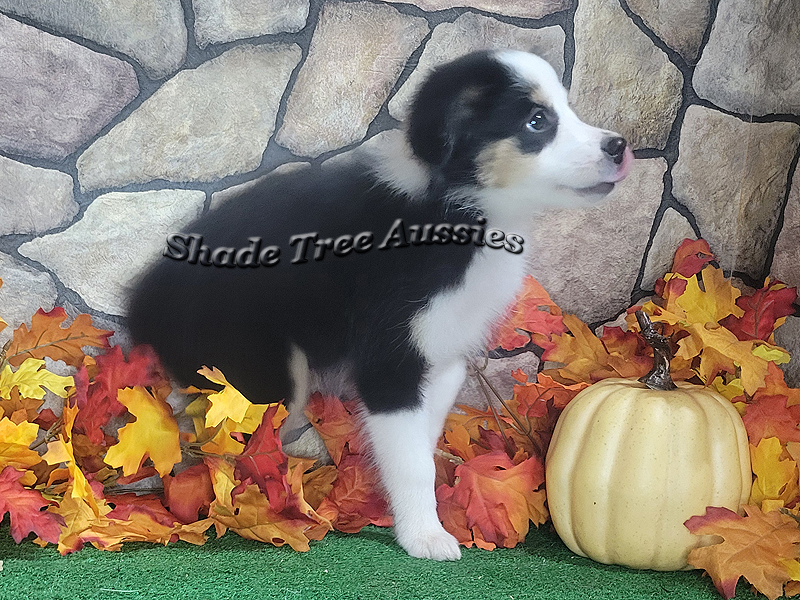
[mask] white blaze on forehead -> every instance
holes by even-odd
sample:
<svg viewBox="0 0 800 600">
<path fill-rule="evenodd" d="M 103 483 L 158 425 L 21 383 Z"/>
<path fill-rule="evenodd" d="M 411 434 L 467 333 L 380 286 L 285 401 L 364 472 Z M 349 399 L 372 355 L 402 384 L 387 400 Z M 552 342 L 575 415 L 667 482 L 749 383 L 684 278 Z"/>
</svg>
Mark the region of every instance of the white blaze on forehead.
<svg viewBox="0 0 800 600">
<path fill-rule="evenodd" d="M 562 104 L 567 104 L 567 94 L 557 74 L 550 64 L 540 57 L 526 52 L 513 50 L 504 50 L 493 54 L 497 61 L 509 68 L 521 83 L 528 85 L 551 106 L 556 106 Z"/>
</svg>

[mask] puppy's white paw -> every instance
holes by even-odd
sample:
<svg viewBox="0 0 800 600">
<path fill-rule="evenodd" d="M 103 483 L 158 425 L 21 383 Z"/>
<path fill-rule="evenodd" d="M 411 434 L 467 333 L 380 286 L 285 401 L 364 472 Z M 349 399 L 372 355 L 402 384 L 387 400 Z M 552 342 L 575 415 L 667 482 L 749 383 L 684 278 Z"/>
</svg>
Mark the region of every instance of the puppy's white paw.
<svg viewBox="0 0 800 600">
<path fill-rule="evenodd" d="M 460 560 L 461 552 L 457 539 L 440 526 L 439 528 L 415 532 L 410 534 L 397 533 L 397 541 L 411 557 L 424 558 L 440 561 L 449 561 Z"/>
</svg>

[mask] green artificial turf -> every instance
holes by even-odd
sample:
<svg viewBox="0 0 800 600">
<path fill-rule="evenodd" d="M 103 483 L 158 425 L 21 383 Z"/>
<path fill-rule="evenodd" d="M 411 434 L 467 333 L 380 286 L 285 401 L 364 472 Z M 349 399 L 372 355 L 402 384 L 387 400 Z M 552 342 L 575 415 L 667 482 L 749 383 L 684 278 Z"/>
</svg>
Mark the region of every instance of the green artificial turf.
<svg viewBox="0 0 800 600">
<path fill-rule="evenodd" d="M 246 540 L 230 533 L 199 548 L 182 542 L 165 547 L 141 543 L 126 544 L 120 552 L 102 552 L 89 547 L 66 557 L 59 556 L 52 545 L 44 550 L 27 541 L 15 546 L 6 524 L 0 527 L 0 558 L 4 564 L 0 577 L 0 600 L 124 600 L 181 598 L 189 600 L 235 599 L 326 600 L 524 600 L 537 599 L 626 600 L 643 599 L 716 600 L 720 598 L 709 579 L 697 571 L 668 573 L 635 570 L 598 564 L 572 554 L 546 526 L 530 532 L 524 545 L 508 550 L 464 550 L 462 560 L 449 564 L 408 558 L 393 541 L 390 530 L 370 527 L 355 535 L 331 533 L 305 553 Z M 737 598 L 753 600 L 749 586 L 740 581 Z"/>
</svg>

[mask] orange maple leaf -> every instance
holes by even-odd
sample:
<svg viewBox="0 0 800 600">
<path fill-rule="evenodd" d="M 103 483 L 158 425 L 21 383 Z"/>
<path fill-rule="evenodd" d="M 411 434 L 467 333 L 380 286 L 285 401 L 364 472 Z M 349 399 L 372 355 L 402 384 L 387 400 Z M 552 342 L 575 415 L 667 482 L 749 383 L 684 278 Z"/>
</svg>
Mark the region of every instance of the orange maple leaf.
<svg viewBox="0 0 800 600">
<path fill-rule="evenodd" d="M 746 411 L 742 418 L 751 443 L 757 445 L 762 438 L 771 437 L 777 437 L 783 442 L 791 441 L 800 443 L 800 430 L 797 425 L 800 421 L 800 406 L 787 407 L 787 397 L 782 395 L 771 396 L 767 395 L 758 395 L 754 400 L 746 405 Z"/>
<path fill-rule="evenodd" d="M 604 328 L 603 338 L 598 338 L 587 325 L 574 315 L 566 314 L 563 318 L 565 324 L 570 333 L 551 337 L 552 347 L 546 350 L 543 356 L 544 360 L 564 363 L 564 367 L 544 371 L 555 379 L 567 382 L 582 382 L 593 383 L 609 377 L 638 377 L 647 373 L 652 364 L 652 358 L 646 355 L 647 349 L 635 333 L 625 332 L 618 328 Z"/>
<path fill-rule="evenodd" d="M 333 396 L 325 396 L 319 393 L 313 393 L 305 409 L 305 414 L 322 439 L 334 463 L 338 465 L 344 453 L 361 453 L 365 446 L 365 442 L 360 434 L 356 416 L 357 406 L 355 401 L 344 402 Z"/>
<path fill-rule="evenodd" d="M 209 518 L 188 524 L 182 523 L 164 507 L 155 495 L 139 495 L 131 493 L 113 496 L 108 500 L 115 508 L 105 516 L 108 520 L 102 528 L 96 528 L 95 532 L 104 536 L 116 535 L 121 542 L 138 541 L 166 544 L 180 540 L 202 546 L 206 540 L 204 533 L 213 524 Z"/>
<path fill-rule="evenodd" d="M 80 366 L 84 358 L 83 347 L 88 346 L 109 348 L 108 338 L 113 332 L 92 327 L 90 315 L 79 314 L 68 327 L 62 327 L 62 323 L 68 318 L 64 308 L 58 307 L 48 312 L 39 309 L 32 318 L 30 330 L 24 323 L 15 330 L 5 359 L 13 366 L 18 366 L 27 358 L 40 358 L 48 357 L 54 360 L 61 360 L 72 366 Z"/>
<path fill-rule="evenodd" d="M 334 528 L 347 533 L 357 533 L 365 526 L 371 524 L 385 527 L 392 525 L 392 519 L 389 514 L 387 502 L 375 470 L 361 454 L 346 454 L 337 467 L 338 475 L 329 494 L 322 500 L 317 511 L 322 516 L 331 522 Z"/>
<path fill-rule="evenodd" d="M 770 396 L 784 396 L 788 399 L 786 403 L 788 407 L 800 405 L 800 389 L 796 388 L 789 388 L 785 381 L 783 370 L 773 362 L 769 362 L 767 369 L 764 386 L 760 388 L 753 396 L 753 400 L 757 400 L 761 395 Z"/>
<path fill-rule="evenodd" d="M 688 563 L 709 573 L 718 591 L 727 599 L 733 598 L 738 579 L 743 576 L 761 592 L 773 600 L 783 595 L 783 585 L 791 578 L 783 561 L 797 559 L 800 542 L 800 529 L 796 520 L 778 511 L 764 513 L 756 506 L 744 505 L 746 518 L 726 508 L 708 507 L 704 515 L 691 517 L 684 523 L 693 534 L 718 536 L 724 539 L 721 543 L 693 549 L 688 555 Z"/>
<path fill-rule="evenodd" d="M 702 239 L 693 240 L 687 237 L 681 243 L 675 253 L 672 268 L 669 270 L 674 273 L 678 273 L 684 277 L 689 278 L 703 270 L 704 266 L 717 258 L 711 251 L 707 241 Z"/>
<path fill-rule="evenodd" d="M 174 465 L 181 460 L 181 455 L 178 426 L 173 416 L 171 407 L 163 400 L 154 396 L 145 388 L 139 386 L 120 390 L 117 400 L 126 407 L 137 420 L 122 427 L 118 432 L 119 442 L 108 450 L 104 462 L 113 467 L 122 467 L 124 475 L 133 475 L 140 467 L 145 458 L 149 456 L 159 474 L 163 476 L 169 473 Z"/>
<path fill-rule="evenodd" d="M 582 390 L 590 386 L 585 381 L 570 385 L 566 385 L 556 381 L 547 374 L 539 373 L 535 382 L 527 381 L 527 375 L 525 381 L 513 386 L 514 398 L 513 402 L 519 415 L 530 417 L 542 417 L 546 415 L 547 410 L 546 403 L 551 400 L 556 408 L 562 409 Z"/>
<path fill-rule="evenodd" d="M 317 510 L 324 498 L 328 496 L 338 475 L 338 471 L 336 467 L 332 465 L 324 465 L 308 472 L 309 467 L 303 468 L 302 487 L 305 499 L 314 510 Z M 293 462 L 308 460 L 295 457 L 289 457 L 289 472 L 292 473 L 295 468 Z"/>
<path fill-rule="evenodd" d="M 260 491 L 257 485 L 253 484 L 246 487 L 243 492 L 237 495 L 233 501 L 231 514 L 213 512 L 211 517 L 244 538 L 260 541 L 265 541 L 277 546 L 289 544 L 294 550 L 304 552 L 310 550 L 309 541 L 322 539 L 331 527 L 322 519 L 316 521 L 306 516 L 290 517 L 283 516 L 272 510 L 268 500 Z"/>
<path fill-rule="evenodd" d="M 436 491 L 440 519 L 451 534 L 469 548 L 473 544 L 490 550 L 497 546 L 511 548 L 525 539 L 532 517 L 537 525 L 547 519 L 543 495 L 535 491 L 544 482 L 544 469 L 540 460 L 534 456 L 515 465 L 505 452 L 496 450 L 476 457 L 456 467 L 456 486 L 441 485 Z"/>
<path fill-rule="evenodd" d="M 560 308 L 553 302 L 546 291 L 532 276 L 528 275 L 524 280 L 522 287 L 513 305 L 509 308 L 506 318 L 498 327 L 491 348 L 499 346 L 507 350 L 511 350 L 525 346 L 531 339 L 530 334 L 535 334 L 533 341 L 543 347 L 549 347 L 549 339 L 551 335 L 564 333 L 565 330 Z"/>
<path fill-rule="evenodd" d="M 206 515 L 211 503 L 215 497 L 208 467 L 204 462 L 185 469 L 174 476 L 166 475 L 162 478 L 165 496 L 165 502 L 171 513 L 184 523 L 190 523 L 198 520 L 199 512 L 204 511 Z"/>
</svg>

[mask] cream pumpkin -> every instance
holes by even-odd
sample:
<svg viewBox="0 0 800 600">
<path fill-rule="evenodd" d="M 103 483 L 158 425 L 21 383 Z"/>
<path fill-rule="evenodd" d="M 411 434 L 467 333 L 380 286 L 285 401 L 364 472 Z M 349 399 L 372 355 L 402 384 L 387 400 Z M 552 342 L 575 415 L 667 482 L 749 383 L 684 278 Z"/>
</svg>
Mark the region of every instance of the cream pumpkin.
<svg viewBox="0 0 800 600">
<path fill-rule="evenodd" d="M 691 535 L 682 523 L 693 515 L 703 514 L 707 506 L 727 507 L 737 512 L 748 499 L 752 480 L 747 435 L 740 417 L 730 401 L 711 390 L 683 383 L 671 391 L 652 390 L 637 380 L 606 379 L 582 391 L 567 406 L 557 423 L 546 459 L 546 485 L 549 508 L 556 531 L 567 546 L 576 553 L 604 563 L 659 570 L 685 569 L 688 552 L 695 546 L 714 543 L 713 538 Z"/>
</svg>

